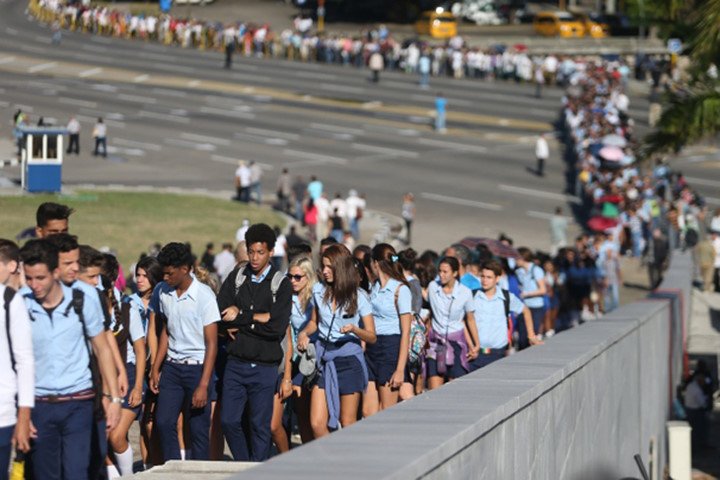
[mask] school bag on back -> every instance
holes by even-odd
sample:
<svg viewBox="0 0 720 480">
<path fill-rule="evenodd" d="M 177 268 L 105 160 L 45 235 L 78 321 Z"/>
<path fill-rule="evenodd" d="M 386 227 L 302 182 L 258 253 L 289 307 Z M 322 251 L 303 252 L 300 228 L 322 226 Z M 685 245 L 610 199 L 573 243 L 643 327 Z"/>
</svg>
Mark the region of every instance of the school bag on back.
<svg viewBox="0 0 720 480">
<path fill-rule="evenodd" d="M 413 312 L 411 319 L 409 338 L 409 346 L 407 362 L 409 366 L 415 366 L 420 365 L 427 341 L 427 329 L 424 323 L 418 314 Z M 398 303 L 399 290 L 402 284 L 397 287 L 395 294 L 395 306 L 398 313 L 398 317 L 400 316 L 397 301 Z"/>
</svg>

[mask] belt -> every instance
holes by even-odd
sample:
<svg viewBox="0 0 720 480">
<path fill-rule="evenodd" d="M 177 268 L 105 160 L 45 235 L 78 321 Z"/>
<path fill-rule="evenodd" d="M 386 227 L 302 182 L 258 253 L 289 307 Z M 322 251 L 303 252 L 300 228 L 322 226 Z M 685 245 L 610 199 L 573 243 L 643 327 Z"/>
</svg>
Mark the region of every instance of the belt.
<svg viewBox="0 0 720 480">
<path fill-rule="evenodd" d="M 181 365 L 201 365 L 205 362 L 200 360 L 186 359 L 181 360 L 168 357 L 166 357 L 166 361 L 169 363 Z"/>
<path fill-rule="evenodd" d="M 89 389 L 78 392 L 69 394 L 58 395 L 36 396 L 35 400 L 39 402 L 44 402 L 52 404 L 67 402 L 72 401 L 78 401 L 89 400 L 95 398 L 95 393 L 92 389 Z"/>
<path fill-rule="evenodd" d="M 480 349 L 480 354 L 505 354 L 507 349 L 507 345 L 506 347 L 500 348 L 499 349 L 483 348 Z"/>
</svg>

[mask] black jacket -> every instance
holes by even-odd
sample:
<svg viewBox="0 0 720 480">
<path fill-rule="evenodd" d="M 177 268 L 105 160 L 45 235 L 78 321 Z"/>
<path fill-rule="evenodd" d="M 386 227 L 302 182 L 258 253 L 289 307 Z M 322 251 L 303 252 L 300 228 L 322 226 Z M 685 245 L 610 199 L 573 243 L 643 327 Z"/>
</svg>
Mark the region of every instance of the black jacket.
<svg viewBox="0 0 720 480">
<path fill-rule="evenodd" d="M 220 311 L 234 305 L 241 311 L 233 322 L 220 322 L 220 328 L 238 328 L 234 340 L 228 339 L 227 348 L 228 359 L 267 365 L 279 365 L 283 358 L 281 342 L 285 335 L 289 322 L 292 305 L 292 289 L 288 280 L 284 278 L 278 290 L 275 303 L 272 302 L 271 281 L 277 270 L 272 266 L 264 280 L 259 283 L 252 283 L 251 278 L 252 273 L 248 265 L 245 271 L 246 279 L 235 295 L 235 282 L 237 267 L 228 275 L 221 288 L 217 298 Z M 270 313 L 270 319 L 266 324 L 253 321 L 253 313 Z"/>
</svg>

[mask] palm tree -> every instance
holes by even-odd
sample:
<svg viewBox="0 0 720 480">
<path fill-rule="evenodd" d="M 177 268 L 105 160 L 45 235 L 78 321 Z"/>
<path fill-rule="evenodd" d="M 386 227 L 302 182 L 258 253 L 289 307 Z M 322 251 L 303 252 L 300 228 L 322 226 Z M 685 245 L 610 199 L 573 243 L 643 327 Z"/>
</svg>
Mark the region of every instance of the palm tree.
<svg viewBox="0 0 720 480">
<path fill-rule="evenodd" d="M 667 104 L 658 123 L 656 132 L 647 136 L 644 141 L 644 156 L 672 150 L 676 152 L 685 146 L 702 140 L 720 134 L 720 90 L 717 78 L 708 77 L 708 67 L 714 59 L 718 59 L 720 52 L 720 0 L 707 0 L 699 5 L 698 20 L 693 22 L 695 34 L 690 43 L 690 53 L 697 64 L 692 80 L 688 86 L 676 92 L 671 92 L 666 95 Z M 669 0 L 668 4 L 673 4 L 673 0 Z"/>
</svg>

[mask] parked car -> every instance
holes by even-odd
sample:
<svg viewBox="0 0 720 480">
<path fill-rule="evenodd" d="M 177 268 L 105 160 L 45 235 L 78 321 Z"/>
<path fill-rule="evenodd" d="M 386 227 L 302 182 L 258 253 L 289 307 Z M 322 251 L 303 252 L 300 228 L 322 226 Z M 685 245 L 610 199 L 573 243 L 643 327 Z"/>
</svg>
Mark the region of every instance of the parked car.
<svg viewBox="0 0 720 480">
<path fill-rule="evenodd" d="M 547 11 L 536 14 L 533 23 L 535 32 L 541 35 L 548 36 L 575 37 L 584 37 L 585 33 L 585 29 L 583 25 L 569 13 L 564 11 L 558 11 L 554 12 Z"/>
<path fill-rule="evenodd" d="M 429 35 L 435 38 L 451 38 L 457 36 L 457 21 L 454 15 L 450 12 L 442 11 L 428 11 L 422 12 L 420 16 L 416 21 L 414 25 L 415 32 L 420 35 Z"/>
<path fill-rule="evenodd" d="M 504 22 L 498 13 L 492 0 L 465 0 L 463 1 L 454 3 L 451 8 L 452 13 L 458 18 L 466 19 L 480 25 L 498 25 Z"/>
<path fill-rule="evenodd" d="M 603 18 L 601 15 L 593 13 L 576 12 L 572 15 L 582 24 L 585 29 L 586 34 L 593 38 L 604 38 L 610 34 L 609 26 L 605 23 Z"/>
</svg>

